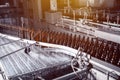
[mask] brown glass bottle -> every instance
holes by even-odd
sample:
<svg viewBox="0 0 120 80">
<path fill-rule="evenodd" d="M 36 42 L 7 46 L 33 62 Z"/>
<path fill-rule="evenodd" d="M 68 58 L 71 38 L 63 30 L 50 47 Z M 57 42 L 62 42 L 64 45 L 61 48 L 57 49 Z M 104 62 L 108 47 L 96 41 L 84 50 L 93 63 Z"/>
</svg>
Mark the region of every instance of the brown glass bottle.
<svg viewBox="0 0 120 80">
<path fill-rule="evenodd" d="M 106 53 L 105 46 L 102 50 L 102 52 L 101 59 L 104 60 L 105 59 L 105 55 Z"/>
<path fill-rule="evenodd" d="M 90 44 L 89 39 L 89 37 L 87 37 L 84 48 L 85 52 L 87 52 L 89 44 Z"/>
<path fill-rule="evenodd" d="M 87 54 L 88 53 L 89 55 L 91 51 L 94 43 L 93 37 L 92 39 L 91 37 L 90 44 L 88 44 Z"/>
<path fill-rule="evenodd" d="M 111 61 L 112 64 L 117 65 L 117 61 L 118 55 L 116 48 L 113 53 L 113 55 Z"/>
<path fill-rule="evenodd" d="M 120 67 L 120 58 L 117 64 L 118 67 Z"/>
<path fill-rule="evenodd" d="M 95 43 L 91 49 L 90 55 L 94 57 L 95 57 L 95 51 L 96 53 L 95 48 Z"/>
<path fill-rule="evenodd" d="M 108 42 L 104 45 L 103 52 L 101 58 L 103 60 L 105 60 L 105 58 L 109 50 L 108 51 L 109 47 L 108 48 L 109 44 L 109 41 L 106 41 Z"/>
<path fill-rule="evenodd" d="M 107 53 L 105 61 L 107 62 L 111 62 L 112 57 L 114 50 L 114 44 L 112 44 L 109 46 L 109 50 L 108 51 L 110 52 Z"/>
<path fill-rule="evenodd" d="M 98 48 L 98 51 L 96 55 L 96 58 L 100 59 L 103 51 L 102 51 L 104 47 L 104 41 L 103 39 Z"/>
</svg>

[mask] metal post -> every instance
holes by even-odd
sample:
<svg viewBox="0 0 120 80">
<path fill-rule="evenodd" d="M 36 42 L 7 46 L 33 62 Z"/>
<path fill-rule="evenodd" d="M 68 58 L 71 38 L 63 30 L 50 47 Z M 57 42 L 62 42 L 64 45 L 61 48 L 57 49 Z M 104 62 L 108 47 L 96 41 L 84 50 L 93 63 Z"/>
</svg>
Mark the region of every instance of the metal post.
<svg viewBox="0 0 120 80">
<path fill-rule="evenodd" d="M 98 9 L 96 12 L 96 20 L 98 23 L 98 16 L 99 18 L 98 13 Z"/>
<path fill-rule="evenodd" d="M 62 26 L 64 29 L 64 17 L 61 18 L 62 22 Z"/>
<path fill-rule="evenodd" d="M 109 24 L 109 13 L 108 13 L 106 18 L 107 20 L 108 26 Z"/>
<path fill-rule="evenodd" d="M 76 22 L 75 17 L 75 10 L 73 10 L 73 13 L 74 25 L 76 25 L 75 22 Z"/>
<path fill-rule="evenodd" d="M 103 18 L 105 18 L 105 10 L 103 10 Z"/>
<path fill-rule="evenodd" d="M 74 33 L 76 31 L 76 27 L 75 24 L 76 26 L 75 14 L 75 10 L 73 10 L 73 14 L 74 24 L 73 23 L 74 27 Z"/>
<path fill-rule="evenodd" d="M 118 14 L 117 16 L 117 24 L 119 24 L 119 23 L 120 18 Z"/>
</svg>

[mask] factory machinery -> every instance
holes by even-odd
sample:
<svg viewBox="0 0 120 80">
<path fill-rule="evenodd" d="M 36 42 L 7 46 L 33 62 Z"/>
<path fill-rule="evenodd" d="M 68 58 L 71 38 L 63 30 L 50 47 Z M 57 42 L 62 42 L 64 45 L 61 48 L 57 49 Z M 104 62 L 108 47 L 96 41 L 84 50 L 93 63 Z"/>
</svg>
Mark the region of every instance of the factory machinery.
<svg viewBox="0 0 120 80">
<path fill-rule="evenodd" d="M 10 38 L 6 36 L 2 37 L 0 37 L 0 43 L 1 41 L 0 49 L 0 53 L 1 71 L 5 72 L 2 74 L 5 80 L 7 80 L 7 78 L 11 80 L 28 80 L 35 80 L 36 76 L 38 79 L 38 77 L 42 79 L 42 77 L 46 77 L 44 79 L 48 80 L 49 79 L 53 79 L 51 78 L 57 77 L 56 71 L 58 71 L 66 68 L 67 69 L 69 70 L 70 62 L 72 58 L 72 56 L 68 55 L 65 54 L 64 51 L 63 51 L 58 48 L 48 48 L 47 46 L 43 48 L 39 45 L 39 43 L 27 41 L 27 43 L 26 44 L 25 40 L 17 39 L 19 40 L 11 40 L 15 37 L 12 37 L 12 39 L 8 39 Z M 63 74 L 62 73 L 61 74 L 57 74 L 59 75 Z M 54 75 L 56 76 L 51 76 Z M 68 53 L 67 51 L 66 53 Z M 61 58 L 62 56 L 62 60 Z M 5 76 L 6 74 L 6 78 Z"/>
<path fill-rule="evenodd" d="M 36 33 L 33 29 L 28 29 L 0 24 L 0 32 L 3 34 L 0 34 L 0 56 L 1 74 L 3 78 L 3 79 L 8 80 L 56 80 L 106 80 L 119 80 L 120 78 L 120 44 L 115 42 L 105 40 L 93 37 L 78 35 L 74 35 L 65 33 L 50 31 L 42 30 L 38 30 Z"/>
</svg>

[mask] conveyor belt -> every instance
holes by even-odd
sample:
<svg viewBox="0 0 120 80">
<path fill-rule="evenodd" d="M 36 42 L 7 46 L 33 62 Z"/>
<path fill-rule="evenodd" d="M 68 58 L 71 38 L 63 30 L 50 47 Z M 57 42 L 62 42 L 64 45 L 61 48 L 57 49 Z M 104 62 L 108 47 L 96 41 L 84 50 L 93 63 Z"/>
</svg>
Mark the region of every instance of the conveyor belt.
<svg viewBox="0 0 120 80">
<path fill-rule="evenodd" d="M 0 55 L 1 59 L 0 61 L 2 65 L 2 66 L 4 69 L 5 74 L 10 78 L 12 78 L 12 76 L 15 76 L 24 74 L 40 70 L 51 66 L 51 67 L 57 65 L 62 64 L 66 62 L 70 62 L 71 58 L 72 57 L 62 54 L 57 54 L 57 52 L 49 52 L 49 50 L 47 50 L 39 49 L 41 48 L 34 45 L 31 48 L 31 52 L 28 54 L 30 55 L 28 55 L 24 53 L 24 49 L 21 49 L 22 48 L 26 46 L 27 45 L 29 45 L 24 43 L 23 43 L 19 41 L 17 42 L 16 42 L 2 46 L 0 46 Z M 7 38 L 6 40 L 1 39 L 3 43 L 4 41 L 5 43 L 7 42 Z M 11 53 L 14 52 L 14 54 L 10 54 L 9 56 L 9 53 Z M 8 40 L 8 41 L 12 41 L 10 40 Z M 19 50 L 20 48 L 21 50 Z M 61 58 L 62 56 L 62 60 Z"/>
</svg>

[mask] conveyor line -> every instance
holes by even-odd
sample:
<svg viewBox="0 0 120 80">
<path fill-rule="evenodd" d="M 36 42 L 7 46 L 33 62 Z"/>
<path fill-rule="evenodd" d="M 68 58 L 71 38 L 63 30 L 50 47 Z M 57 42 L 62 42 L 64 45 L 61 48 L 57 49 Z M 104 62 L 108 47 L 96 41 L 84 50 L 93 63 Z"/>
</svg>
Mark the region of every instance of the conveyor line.
<svg viewBox="0 0 120 80">
<path fill-rule="evenodd" d="M 36 59 L 31 56 L 31 57 L 27 55 L 24 53 L 22 52 L 24 52 L 23 47 L 20 46 L 19 43 L 12 43 L 8 45 L 7 44 L 7 48 L 6 46 L 1 47 L 3 51 L 2 52 L 4 53 L 4 57 L 3 55 L 0 59 L 3 60 L 7 58 L 8 62 L 5 64 L 4 65 L 6 66 L 4 66 L 6 69 L 7 70 L 9 69 L 8 73 L 5 74 L 8 74 L 9 76 L 23 74 L 28 73 L 30 72 L 39 70 L 43 68 L 47 68 L 47 66 L 52 66 L 54 64 L 63 63 L 64 61 L 59 59 L 60 60 L 56 60 L 61 57 L 58 57 L 61 55 L 56 55 L 56 53 L 53 53 L 51 57 L 50 55 L 52 54 L 44 50 L 43 49 L 41 53 L 41 50 L 37 49 L 38 50 L 39 50 L 37 54 L 39 55 L 38 59 Z M 34 51 L 33 50 L 29 53 L 36 54 L 34 47 L 39 48 L 35 46 L 33 47 Z M 14 51 L 13 51 L 17 46 L 17 48 L 21 48 L 15 51 Z M 45 57 L 41 60 L 40 56 L 44 57 L 43 56 Z M 14 52 L 9 53 L 9 51 L 12 51 Z M 12 66 L 10 68 L 10 70 L 8 66 Z M 18 53 L 20 54 L 15 54 L 12 53 Z M 49 60 L 47 60 L 48 58 L 49 56 Z M 10 73 L 12 75 L 9 75 Z M 13 54 L 14 55 L 10 55 L 12 54 Z M 26 47 L 25 45 L 24 47 Z"/>
<path fill-rule="evenodd" d="M 24 49 L 27 47 L 29 47 L 35 44 L 32 44 L 30 45 L 17 50 L 5 55 L 0 57 L 0 59 L 4 58 L 5 57 L 15 53 Z"/>
<path fill-rule="evenodd" d="M 9 44 L 20 41 L 21 40 L 23 40 L 21 39 L 19 40 L 18 40 L 6 43 L 2 44 L 0 44 L 0 46 L 3 46 Z"/>
<path fill-rule="evenodd" d="M 12 72 L 10 73 L 11 75 L 17 74 L 17 70 L 15 69 L 15 66 L 12 63 L 10 59 L 8 56 L 7 58 L 11 66 L 7 68 L 9 68 L 12 69 L 10 70 Z M 7 65 L 6 65 L 7 66 Z M 12 71 L 11 70 L 12 70 Z M 9 76 L 10 76 L 10 75 Z"/>
<path fill-rule="evenodd" d="M 27 72 L 32 70 L 31 66 L 27 63 L 27 59 L 23 54 L 25 53 L 20 53 L 18 56 L 22 62 L 22 65 L 26 66 L 26 68 L 29 69 L 25 71 Z"/>
<path fill-rule="evenodd" d="M 5 38 L 0 38 L 0 44 L 4 44 L 10 42 Z"/>
</svg>

